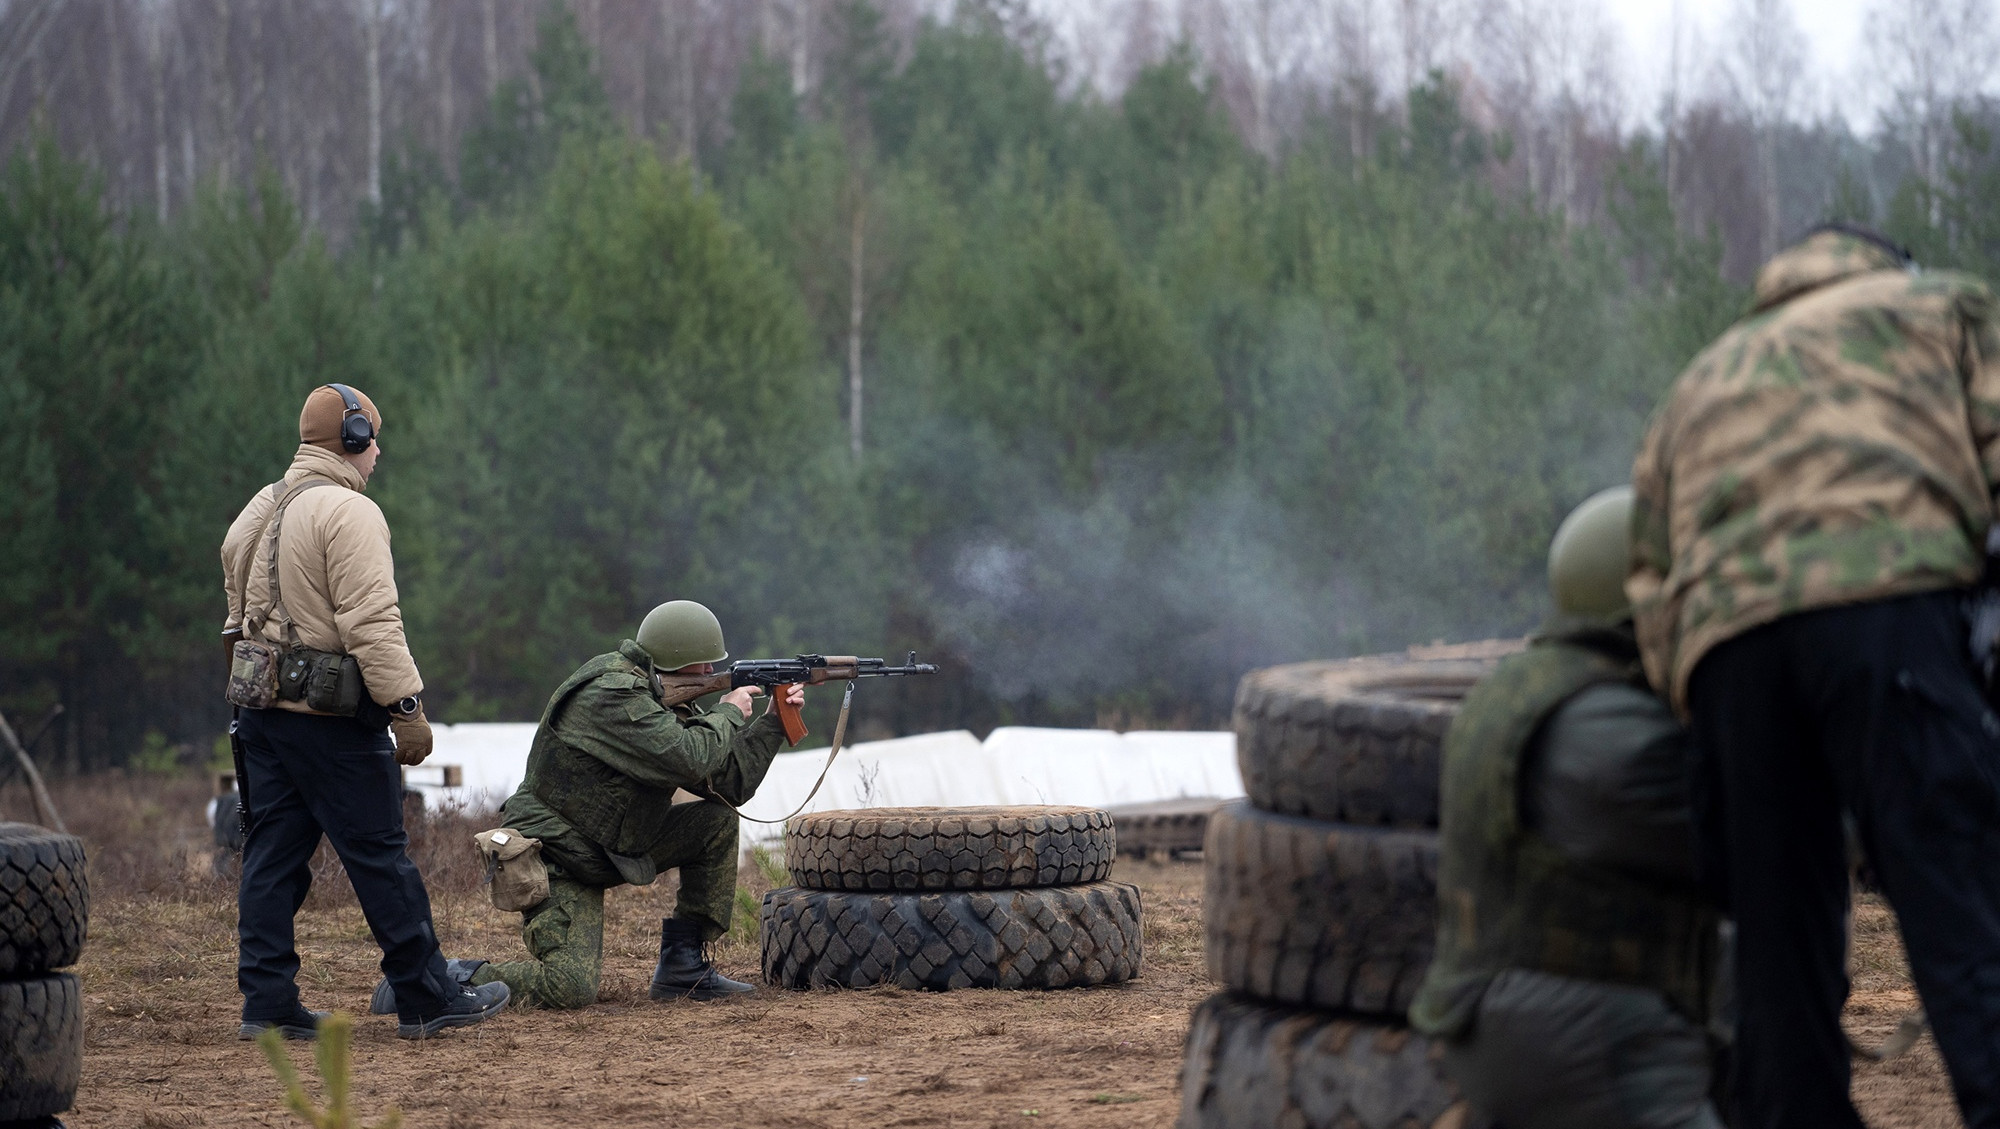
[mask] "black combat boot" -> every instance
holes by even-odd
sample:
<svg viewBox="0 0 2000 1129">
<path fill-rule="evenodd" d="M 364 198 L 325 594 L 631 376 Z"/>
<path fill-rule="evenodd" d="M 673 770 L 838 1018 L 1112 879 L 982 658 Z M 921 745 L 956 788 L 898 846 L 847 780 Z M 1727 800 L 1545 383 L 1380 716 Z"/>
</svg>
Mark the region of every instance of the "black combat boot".
<svg viewBox="0 0 2000 1129">
<path fill-rule="evenodd" d="M 721 974 L 707 958 L 698 925 L 670 918 L 663 921 L 660 957 L 648 994 L 652 1000 L 684 999 L 702 1001 L 735 996 L 753 992 L 754 985 L 730 979 Z"/>
</svg>

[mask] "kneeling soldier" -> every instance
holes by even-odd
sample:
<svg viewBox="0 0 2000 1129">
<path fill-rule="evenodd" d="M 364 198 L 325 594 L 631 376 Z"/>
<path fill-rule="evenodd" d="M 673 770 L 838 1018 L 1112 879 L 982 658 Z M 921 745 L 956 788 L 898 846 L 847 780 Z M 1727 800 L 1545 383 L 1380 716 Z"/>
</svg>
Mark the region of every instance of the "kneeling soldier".
<svg viewBox="0 0 2000 1129">
<path fill-rule="evenodd" d="M 1586 500 L 1561 526 L 1550 549 L 1550 580 L 1558 612 L 1524 654 L 1508 659 L 1468 695 L 1445 740 L 1437 952 L 1410 1011 L 1413 1027 L 1445 1042 L 1445 1066 L 1471 1103 L 1513 1129 L 1721 1129 L 1710 1095 L 1713 1052 L 1705 1029 L 1716 968 L 1718 915 L 1697 895 L 1684 733 L 1640 671 L 1630 606 L 1624 594 L 1633 492 L 1621 487 Z"/>
<path fill-rule="evenodd" d="M 541 841 L 549 882 L 548 898 L 524 910 L 523 938 L 531 959 L 507 963 L 455 962 L 453 971 L 476 985 L 505 982 L 515 998 L 548 1008 L 579 1008 L 596 1001 L 601 970 L 604 890 L 620 884 L 648 885 L 663 870 L 680 868 L 675 915 L 663 921 L 660 957 L 650 988 L 651 998 L 704 1000 L 754 991 L 753 986 L 724 977 L 705 957 L 704 945 L 727 931 L 732 913 L 738 862 L 738 817 L 729 805 L 741 805 L 753 795 L 786 739 L 781 721 L 769 709 L 752 721 L 753 687 L 734 689 L 709 708 L 663 706 L 657 673 L 708 673 L 727 656 L 719 622 L 707 607 L 690 601 L 673 601 L 652 609 L 634 639 L 585 663 L 556 690 L 539 722 L 521 785 L 502 807 L 506 827 Z M 714 798 L 676 805 L 671 802 L 677 788 Z M 802 686 L 783 687 L 793 705 L 803 703 Z"/>
</svg>

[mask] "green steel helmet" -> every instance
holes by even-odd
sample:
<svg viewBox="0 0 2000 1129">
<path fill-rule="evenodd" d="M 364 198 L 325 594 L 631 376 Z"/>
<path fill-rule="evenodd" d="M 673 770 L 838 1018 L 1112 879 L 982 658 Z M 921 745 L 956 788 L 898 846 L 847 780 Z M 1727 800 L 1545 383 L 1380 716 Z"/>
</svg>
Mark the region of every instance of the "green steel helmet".
<svg viewBox="0 0 2000 1129">
<path fill-rule="evenodd" d="M 722 630 L 716 616 L 703 604 L 686 600 L 676 600 L 661 604 L 648 613 L 639 628 L 635 641 L 649 653 L 658 669 L 670 671 L 692 664 L 720 662 L 727 658 Z"/>
<path fill-rule="evenodd" d="M 1625 619 L 1633 613 L 1623 584 L 1629 571 L 1633 492 L 1630 486 L 1618 486 L 1598 492 L 1576 507 L 1561 524 L 1552 541 L 1549 554 L 1549 584 L 1556 608 L 1563 615 L 1598 620 Z"/>
</svg>

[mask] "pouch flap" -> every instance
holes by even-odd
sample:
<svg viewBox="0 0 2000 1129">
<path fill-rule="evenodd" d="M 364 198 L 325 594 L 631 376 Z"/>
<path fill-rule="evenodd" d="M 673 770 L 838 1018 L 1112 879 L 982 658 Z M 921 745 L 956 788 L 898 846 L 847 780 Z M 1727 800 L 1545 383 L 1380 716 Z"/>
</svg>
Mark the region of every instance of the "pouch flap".
<svg viewBox="0 0 2000 1129">
<path fill-rule="evenodd" d="M 525 836 L 510 827 L 476 833 L 474 839 L 481 853 L 500 862 L 506 862 L 531 851 L 539 851 L 542 844 L 541 840 Z"/>
</svg>

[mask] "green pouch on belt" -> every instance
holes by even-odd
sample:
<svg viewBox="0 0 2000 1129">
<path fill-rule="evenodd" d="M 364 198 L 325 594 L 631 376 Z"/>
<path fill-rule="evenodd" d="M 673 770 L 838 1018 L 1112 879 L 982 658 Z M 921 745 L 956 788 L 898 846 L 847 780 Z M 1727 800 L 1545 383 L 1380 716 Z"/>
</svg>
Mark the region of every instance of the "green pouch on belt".
<svg viewBox="0 0 2000 1129">
<path fill-rule="evenodd" d="M 351 655 L 316 652 L 309 669 L 305 690 L 305 700 L 308 706 L 317 711 L 349 717 L 356 715 L 362 697 L 362 680 L 357 660 Z"/>
<path fill-rule="evenodd" d="M 355 716 L 360 706 L 363 688 L 358 663 L 352 656 L 300 647 L 285 651 L 278 673 L 278 698 L 303 702 L 314 711 L 348 717 Z"/>
</svg>

